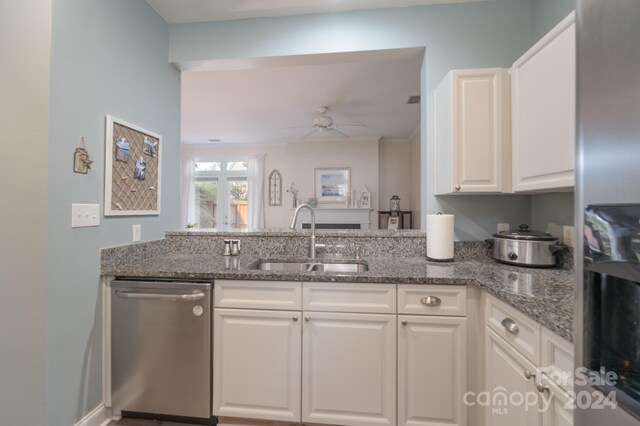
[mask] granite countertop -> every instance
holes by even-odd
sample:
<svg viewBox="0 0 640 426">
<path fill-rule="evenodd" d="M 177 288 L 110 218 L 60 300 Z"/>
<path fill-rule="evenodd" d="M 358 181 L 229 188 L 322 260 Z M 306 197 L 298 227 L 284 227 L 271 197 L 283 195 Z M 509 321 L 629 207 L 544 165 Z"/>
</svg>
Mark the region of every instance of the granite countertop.
<svg viewBox="0 0 640 426">
<path fill-rule="evenodd" d="M 573 271 L 560 269 L 539 269 L 510 266 L 498 263 L 489 258 L 476 260 L 465 260 L 448 263 L 431 262 L 421 257 L 372 257 L 361 260 L 349 259 L 326 259 L 327 262 L 360 262 L 369 264 L 369 271 L 360 273 L 342 273 L 275 271 L 263 271 L 255 269 L 260 260 L 278 260 L 246 256 L 230 257 L 207 254 L 165 253 L 156 256 L 103 269 L 101 275 L 146 278 L 162 278 L 207 280 L 212 279 L 247 280 L 312 281 L 457 285 L 472 284 L 477 285 L 493 295 L 569 341 L 573 341 Z"/>
<path fill-rule="evenodd" d="M 220 230 L 213 228 L 192 228 L 177 230 L 167 231 L 165 236 L 210 236 L 233 237 L 244 237 L 248 236 L 269 237 L 273 236 L 282 237 L 291 237 L 308 236 L 312 232 L 308 229 L 298 229 L 280 228 L 253 230 L 243 229 L 232 229 Z M 367 238 L 371 237 L 382 238 L 424 238 L 426 234 L 420 230 L 372 230 L 351 229 L 339 230 L 327 230 L 317 229 L 315 234 L 319 237 L 334 237 Z"/>
</svg>

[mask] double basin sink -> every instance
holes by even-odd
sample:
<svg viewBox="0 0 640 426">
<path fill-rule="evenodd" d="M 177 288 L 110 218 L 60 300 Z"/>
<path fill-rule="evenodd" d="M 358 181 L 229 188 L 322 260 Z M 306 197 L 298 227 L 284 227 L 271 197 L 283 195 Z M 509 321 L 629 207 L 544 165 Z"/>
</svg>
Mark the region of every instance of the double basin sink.
<svg viewBox="0 0 640 426">
<path fill-rule="evenodd" d="M 365 272 L 369 270 L 368 265 L 364 263 L 339 263 L 317 262 L 310 261 L 304 262 L 297 262 L 265 261 L 259 263 L 256 269 L 270 271 L 282 271 L 305 272 L 322 272 L 345 273 L 352 273 Z"/>
</svg>

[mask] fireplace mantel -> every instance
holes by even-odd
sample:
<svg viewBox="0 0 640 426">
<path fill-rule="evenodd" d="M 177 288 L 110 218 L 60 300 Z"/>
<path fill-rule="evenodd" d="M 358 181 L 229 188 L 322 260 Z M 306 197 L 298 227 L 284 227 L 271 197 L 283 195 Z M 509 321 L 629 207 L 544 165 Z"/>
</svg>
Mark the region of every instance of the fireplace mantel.
<svg viewBox="0 0 640 426">
<path fill-rule="evenodd" d="M 370 229 L 370 214 L 373 209 L 365 208 L 314 208 L 317 229 L 361 229 L 366 230 Z M 296 224 L 296 229 L 302 229 L 305 224 L 308 226 L 311 221 L 310 213 L 307 209 L 303 209 L 299 214 Z"/>
</svg>

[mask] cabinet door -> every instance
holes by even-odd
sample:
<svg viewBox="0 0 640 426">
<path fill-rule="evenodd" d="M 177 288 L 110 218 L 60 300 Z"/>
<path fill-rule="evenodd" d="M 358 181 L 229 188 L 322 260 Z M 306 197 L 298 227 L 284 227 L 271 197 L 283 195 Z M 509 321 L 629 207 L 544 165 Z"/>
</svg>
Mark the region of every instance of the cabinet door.
<svg viewBox="0 0 640 426">
<path fill-rule="evenodd" d="M 436 151 L 436 194 L 457 193 L 498 193 L 510 191 L 510 97 L 509 76 L 506 70 L 495 68 L 489 69 L 461 70 L 452 71 L 436 90 L 435 125 Z"/>
<path fill-rule="evenodd" d="M 527 379 L 525 375 L 527 371 L 534 373 L 536 371 L 535 366 L 500 337 L 486 326 L 486 389 L 489 393 L 489 398 L 483 401 L 476 402 L 490 402 L 486 407 L 486 426 L 541 426 L 541 416 L 539 410 L 539 400 L 534 378 Z M 527 406 L 520 397 L 526 401 L 529 396 L 533 401 L 532 406 Z"/>
<path fill-rule="evenodd" d="M 573 188 L 575 179 L 574 174 L 576 88 L 575 15 L 572 14 L 555 28 L 515 63 L 512 69 L 513 139 L 513 192 L 548 190 L 550 189 Z"/>
<path fill-rule="evenodd" d="M 559 387 L 547 376 L 543 376 L 542 383 L 547 386 L 544 397 L 544 404 L 546 405 L 543 410 L 543 426 L 573 426 L 573 419 L 574 411 L 567 406 L 572 403 L 570 396 Z"/>
<path fill-rule="evenodd" d="M 466 426 L 466 407 L 463 403 L 463 397 L 466 390 L 466 318 L 446 317 L 398 316 L 398 424 L 402 426 L 430 426 L 455 425 Z"/>
<path fill-rule="evenodd" d="M 242 417 L 257 419 L 300 421 L 301 343 L 301 327 L 300 312 L 246 310 L 224 309 L 214 309 L 213 360 L 213 414 L 219 416 Z"/>
<path fill-rule="evenodd" d="M 305 312 L 303 339 L 302 421 L 312 423 L 369 426 L 376 425 L 396 425 L 396 315 Z"/>
</svg>

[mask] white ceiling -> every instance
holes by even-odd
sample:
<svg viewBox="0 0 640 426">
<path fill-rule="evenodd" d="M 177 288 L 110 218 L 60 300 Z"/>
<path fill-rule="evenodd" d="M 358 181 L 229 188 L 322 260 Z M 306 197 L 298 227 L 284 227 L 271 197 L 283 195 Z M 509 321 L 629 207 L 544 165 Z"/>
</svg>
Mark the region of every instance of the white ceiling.
<svg viewBox="0 0 640 426">
<path fill-rule="evenodd" d="M 487 0 L 146 0 L 168 23 L 185 23 L 242 19 L 311 14 L 374 9 L 406 7 L 450 3 L 464 3 Z"/>
<path fill-rule="evenodd" d="M 351 136 L 348 140 L 395 139 L 407 139 L 420 124 L 420 104 L 406 104 L 409 96 L 420 95 L 420 71 L 423 58 L 423 49 L 405 49 L 404 55 L 380 54 L 376 60 L 371 54 L 354 54 L 346 61 L 291 66 L 291 59 L 284 61 L 289 66 L 274 66 L 273 62 L 266 67 L 247 69 L 198 70 L 182 71 L 182 144 L 207 144 L 209 139 L 221 139 L 223 143 L 282 143 L 298 141 L 312 129 L 283 129 L 292 126 L 309 126 L 318 114 L 318 107 L 327 105 L 338 128 Z M 329 134 L 315 133 L 309 140 L 339 139 Z M 366 124 L 367 128 L 353 127 L 340 127 L 339 124 Z"/>
</svg>

